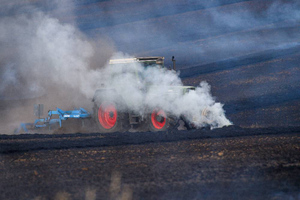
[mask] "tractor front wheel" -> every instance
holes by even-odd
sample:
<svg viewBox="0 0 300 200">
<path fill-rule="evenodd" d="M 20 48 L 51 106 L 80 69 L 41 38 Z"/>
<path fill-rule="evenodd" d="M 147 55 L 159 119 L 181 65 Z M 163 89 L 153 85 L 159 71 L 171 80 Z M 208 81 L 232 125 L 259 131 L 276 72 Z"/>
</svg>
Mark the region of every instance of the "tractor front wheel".
<svg viewBox="0 0 300 200">
<path fill-rule="evenodd" d="M 165 110 L 159 109 L 154 109 L 148 117 L 148 120 L 149 130 L 153 132 L 164 131 L 168 129 L 169 125 L 169 119 L 167 115 L 164 111 Z"/>
</svg>

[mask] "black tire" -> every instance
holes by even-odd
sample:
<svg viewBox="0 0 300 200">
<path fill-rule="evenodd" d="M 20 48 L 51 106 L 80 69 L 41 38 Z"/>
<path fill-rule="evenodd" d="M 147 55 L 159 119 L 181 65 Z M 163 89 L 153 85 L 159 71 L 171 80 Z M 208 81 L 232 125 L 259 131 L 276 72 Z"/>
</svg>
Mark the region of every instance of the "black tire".
<svg viewBox="0 0 300 200">
<path fill-rule="evenodd" d="M 147 115 L 145 120 L 141 126 L 143 127 L 144 131 L 158 132 L 162 131 L 166 131 L 173 123 L 170 123 L 174 121 L 161 109 L 154 109 L 151 113 L 147 114 Z"/>
<path fill-rule="evenodd" d="M 119 107 L 116 103 L 106 102 L 101 102 L 103 103 L 98 103 L 98 106 L 95 102 L 94 109 L 94 118 L 98 127 L 99 132 L 102 133 L 124 132 L 128 131 L 130 127 L 128 113 L 122 112 L 120 111 Z M 109 111 L 103 111 L 104 109 L 108 107 L 108 106 L 112 106 L 107 109 Z M 111 108 L 114 107 L 114 109 Z M 112 111 L 109 110 L 111 109 Z"/>
</svg>

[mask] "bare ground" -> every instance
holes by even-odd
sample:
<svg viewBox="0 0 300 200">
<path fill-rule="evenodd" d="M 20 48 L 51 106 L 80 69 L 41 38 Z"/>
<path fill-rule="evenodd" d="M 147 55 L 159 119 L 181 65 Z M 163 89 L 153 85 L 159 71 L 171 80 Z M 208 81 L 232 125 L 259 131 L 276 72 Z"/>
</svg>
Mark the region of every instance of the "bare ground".
<svg viewBox="0 0 300 200">
<path fill-rule="evenodd" d="M 126 133 L 104 134 L 23 135 L 15 136 L 1 136 L 0 172 L 1 194 L 1 199 L 70 199 L 216 199 L 298 199 L 300 194 L 299 176 L 300 170 L 300 146 L 299 127 L 290 128 L 244 129 L 237 127 L 229 127 L 222 129 L 210 131 L 205 130 L 185 131 L 172 131 L 160 133 Z"/>
</svg>

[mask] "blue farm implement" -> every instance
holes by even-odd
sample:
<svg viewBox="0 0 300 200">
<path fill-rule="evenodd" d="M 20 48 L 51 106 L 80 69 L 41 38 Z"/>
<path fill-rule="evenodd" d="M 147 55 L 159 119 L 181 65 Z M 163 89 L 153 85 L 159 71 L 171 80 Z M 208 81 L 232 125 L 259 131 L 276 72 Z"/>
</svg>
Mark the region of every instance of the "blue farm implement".
<svg viewBox="0 0 300 200">
<path fill-rule="evenodd" d="M 56 110 L 52 110 L 48 111 L 48 117 L 44 118 L 40 118 L 42 114 L 43 105 L 41 104 L 40 104 L 35 106 L 35 115 L 39 117 L 38 119 L 35 120 L 34 123 L 21 123 L 20 127 L 15 131 L 15 133 L 19 133 L 23 130 L 25 132 L 30 132 L 27 130 L 31 129 L 35 129 L 48 127 L 50 130 L 51 125 L 55 124 L 59 124 L 59 127 L 62 127 L 62 121 L 66 120 L 70 118 L 77 119 L 82 119 L 89 118 L 92 116 L 89 112 L 82 108 L 67 111 L 61 110 L 63 109 L 56 108 Z"/>
</svg>

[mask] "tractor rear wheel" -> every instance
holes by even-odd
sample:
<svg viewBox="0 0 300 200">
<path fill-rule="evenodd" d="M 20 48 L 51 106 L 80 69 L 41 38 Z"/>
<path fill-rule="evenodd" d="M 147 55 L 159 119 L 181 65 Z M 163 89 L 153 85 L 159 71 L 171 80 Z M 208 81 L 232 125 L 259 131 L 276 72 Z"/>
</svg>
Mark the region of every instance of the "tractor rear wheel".
<svg viewBox="0 0 300 200">
<path fill-rule="evenodd" d="M 101 133 L 123 132 L 124 132 L 130 129 L 128 114 L 123 112 L 119 111 L 117 104 L 109 102 L 102 102 L 99 106 L 95 104 L 94 111 L 94 117 Z"/>
</svg>

